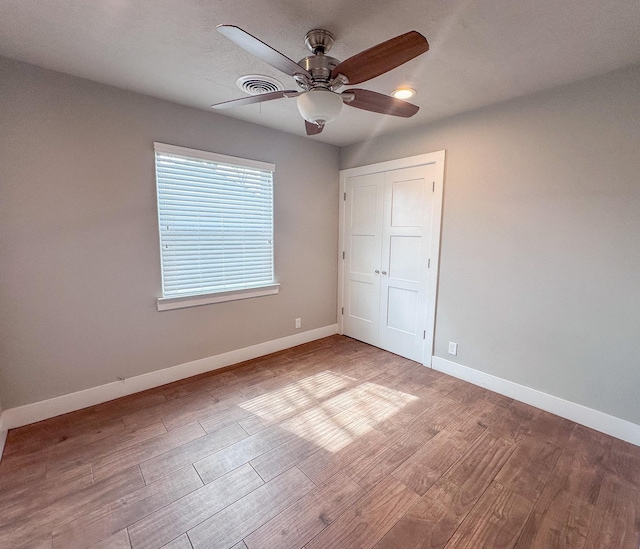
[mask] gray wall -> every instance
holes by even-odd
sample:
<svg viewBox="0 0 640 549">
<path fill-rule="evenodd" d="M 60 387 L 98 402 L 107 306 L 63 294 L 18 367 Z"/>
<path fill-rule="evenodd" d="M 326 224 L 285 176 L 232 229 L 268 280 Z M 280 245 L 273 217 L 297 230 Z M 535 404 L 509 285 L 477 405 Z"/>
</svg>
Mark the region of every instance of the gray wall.
<svg viewBox="0 0 640 549">
<path fill-rule="evenodd" d="M 336 323 L 338 149 L 321 143 L 8 60 L 0 58 L 0 396 L 6 409 L 129 377 L 293 334 L 295 317 L 302 317 L 304 331 Z M 275 163 L 275 263 L 280 295 L 157 313 L 155 300 L 161 294 L 161 282 L 156 209 L 153 140 Z"/>
<path fill-rule="evenodd" d="M 341 169 L 438 150 L 447 149 L 435 354 L 461 364 L 640 424 L 640 67 L 635 67 L 486 108 L 401 134 L 390 135 L 341 149 Z M 448 341 L 460 343 L 457 358 L 447 354 Z"/>
</svg>

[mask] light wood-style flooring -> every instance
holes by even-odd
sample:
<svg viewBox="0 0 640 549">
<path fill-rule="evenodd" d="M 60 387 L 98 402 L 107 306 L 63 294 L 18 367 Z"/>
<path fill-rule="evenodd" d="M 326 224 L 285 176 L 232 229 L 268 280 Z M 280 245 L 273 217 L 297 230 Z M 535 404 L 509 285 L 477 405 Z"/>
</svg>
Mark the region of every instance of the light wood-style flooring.
<svg viewBox="0 0 640 549">
<path fill-rule="evenodd" d="M 0 466 L 0 548 L 171 548 L 296 549 L 515 548 L 637 549 L 640 542 L 640 448 L 342 336 L 334 336 L 227 369 L 185 380 L 11 431 Z"/>
</svg>

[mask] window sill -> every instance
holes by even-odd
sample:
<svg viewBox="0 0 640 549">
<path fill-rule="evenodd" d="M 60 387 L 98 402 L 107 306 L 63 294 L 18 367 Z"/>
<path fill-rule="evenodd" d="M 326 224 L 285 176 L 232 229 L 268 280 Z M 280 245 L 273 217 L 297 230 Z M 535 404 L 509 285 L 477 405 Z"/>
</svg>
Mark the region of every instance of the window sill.
<svg viewBox="0 0 640 549">
<path fill-rule="evenodd" d="M 192 296 L 184 297 L 162 298 L 157 298 L 157 310 L 162 311 L 181 308 L 185 308 L 217 303 L 278 294 L 280 284 L 274 284 L 252 288 Z"/>
</svg>

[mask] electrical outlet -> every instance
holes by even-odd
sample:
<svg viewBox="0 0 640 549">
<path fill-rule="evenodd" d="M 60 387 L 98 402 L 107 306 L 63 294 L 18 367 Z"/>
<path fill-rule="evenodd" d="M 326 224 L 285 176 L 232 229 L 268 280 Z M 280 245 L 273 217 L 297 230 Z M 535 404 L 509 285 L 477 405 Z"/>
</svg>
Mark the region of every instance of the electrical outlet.
<svg viewBox="0 0 640 549">
<path fill-rule="evenodd" d="M 301 318 L 296 318 L 295 321 L 295 328 L 297 329 L 301 328 Z"/>
<path fill-rule="evenodd" d="M 458 344 L 458 343 L 453 342 L 449 342 L 449 344 L 448 353 L 455 356 L 456 354 L 457 356 Z"/>
</svg>

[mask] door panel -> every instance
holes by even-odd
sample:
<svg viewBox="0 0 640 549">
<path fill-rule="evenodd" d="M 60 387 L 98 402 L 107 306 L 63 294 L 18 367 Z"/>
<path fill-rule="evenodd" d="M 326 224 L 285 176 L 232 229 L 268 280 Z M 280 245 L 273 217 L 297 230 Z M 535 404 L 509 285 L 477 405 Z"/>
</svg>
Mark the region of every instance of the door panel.
<svg viewBox="0 0 640 549">
<path fill-rule="evenodd" d="M 383 174 L 347 178 L 345 190 L 347 194 L 345 213 L 345 265 L 343 331 L 352 337 L 374 345 L 378 345 L 380 283 L 380 275 L 374 272 L 380 270 L 381 237 L 382 233 L 381 221 L 384 180 Z"/>
<path fill-rule="evenodd" d="M 381 277 L 381 291 L 383 298 L 380 303 L 379 347 L 417 361 L 423 361 L 423 336 L 426 320 L 428 269 L 432 200 L 433 164 L 386 172 L 385 177 L 382 247 L 383 270 L 386 274 Z"/>
<path fill-rule="evenodd" d="M 393 279 L 419 283 L 420 277 L 421 262 L 420 258 L 422 241 L 420 237 L 395 235 L 390 237 L 389 277 Z"/>
<path fill-rule="evenodd" d="M 417 302 L 417 296 L 415 291 L 391 286 L 388 291 L 386 327 L 413 336 L 417 335 L 417 315 L 418 311 Z"/>
<path fill-rule="evenodd" d="M 423 176 L 416 179 L 402 180 L 391 182 L 391 216 L 390 225 L 393 227 L 421 227 L 424 221 L 422 216 L 425 197 L 424 180 Z M 401 173 L 391 172 L 397 177 L 401 177 Z M 416 170 L 416 168 L 408 168 L 408 170 Z"/>
</svg>

